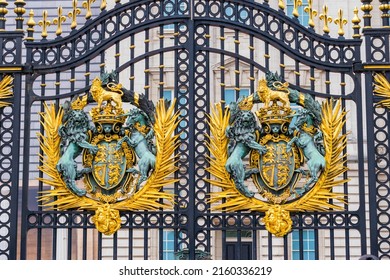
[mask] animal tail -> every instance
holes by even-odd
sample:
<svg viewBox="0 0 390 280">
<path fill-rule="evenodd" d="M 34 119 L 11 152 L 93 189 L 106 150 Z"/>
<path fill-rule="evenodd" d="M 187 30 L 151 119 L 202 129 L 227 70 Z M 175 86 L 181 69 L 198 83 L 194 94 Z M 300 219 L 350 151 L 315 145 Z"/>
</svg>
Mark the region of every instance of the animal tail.
<svg viewBox="0 0 390 280">
<path fill-rule="evenodd" d="M 289 83 L 287 82 L 283 83 L 279 81 L 275 81 L 274 83 L 273 81 L 273 86 L 276 90 L 280 91 L 284 91 L 285 92 L 290 93 L 289 87 L 288 89 Z"/>
<path fill-rule="evenodd" d="M 112 82 L 111 82 L 107 84 L 107 88 L 112 91 L 114 92 L 118 92 L 121 96 L 123 95 L 122 86 L 122 84 L 118 83 L 120 84 L 116 84 Z"/>
</svg>

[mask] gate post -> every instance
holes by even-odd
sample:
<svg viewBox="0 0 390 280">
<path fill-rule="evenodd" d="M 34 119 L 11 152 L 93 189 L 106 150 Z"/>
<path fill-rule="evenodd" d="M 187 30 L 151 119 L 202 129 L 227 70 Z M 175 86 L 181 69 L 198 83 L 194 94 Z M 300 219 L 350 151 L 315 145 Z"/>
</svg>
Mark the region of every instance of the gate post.
<svg viewBox="0 0 390 280">
<path fill-rule="evenodd" d="M 22 90 L 21 86 L 23 69 L 22 60 L 22 48 L 24 33 L 21 27 L 22 26 L 25 1 L 17 1 L 14 11 L 16 15 L 16 31 L 6 31 L 6 20 L 5 16 L 8 12 L 7 8 L 8 2 L 2 2 L 0 7 L 0 78 L 4 83 L 7 76 L 13 78 L 10 85 L 12 88 L 12 96 L 0 100 L 0 194 L 0 240 L 3 245 L 0 246 L 0 259 L 17 259 L 18 218 L 19 182 L 19 163 L 21 108 L 21 100 Z M 4 94 L 4 84 L 2 84 L 2 91 L 0 95 Z"/>
<path fill-rule="evenodd" d="M 382 13 L 382 26 L 376 28 L 372 28 L 371 23 L 372 0 L 362 0 L 362 7 L 364 22 L 363 34 L 365 38 L 366 60 L 361 69 L 365 74 L 367 140 L 368 182 L 369 206 L 370 232 L 370 254 L 382 258 L 389 258 L 390 254 L 388 250 L 390 243 L 388 239 L 388 235 L 390 231 L 390 220 L 383 219 L 388 216 L 388 209 L 385 205 L 390 205 L 390 189 L 388 183 L 390 177 L 389 173 L 390 163 L 387 159 L 390 147 L 390 140 L 388 136 L 389 120 L 389 108 L 384 108 L 381 104 L 382 98 L 376 96 L 375 91 L 376 86 L 374 77 L 378 74 L 384 75 L 390 81 L 390 66 L 389 41 L 390 37 L 389 22 L 387 11 L 389 1 L 381 1 L 379 8 Z"/>
</svg>

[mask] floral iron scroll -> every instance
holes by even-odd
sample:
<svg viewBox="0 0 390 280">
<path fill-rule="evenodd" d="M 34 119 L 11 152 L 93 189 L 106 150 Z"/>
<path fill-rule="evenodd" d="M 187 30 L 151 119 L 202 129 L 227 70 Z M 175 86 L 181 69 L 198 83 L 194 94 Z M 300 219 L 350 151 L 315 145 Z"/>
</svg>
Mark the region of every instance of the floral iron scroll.
<svg viewBox="0 0 390 280">
<path fill-rule="evenodd" d="M 171 175 L 176 171 L 174 152 L 177 146 L 178 136 L 174 134 L 178 121 L 178 114 L 174 112 L 174 102 L 168 107 L 162 99 L 155 106 L 142 95 L 127 91 L 109 75 L 93 80 L 89 94 L 66 102 L 57 111 L 54 105 L 45 105 L 45 111 L 41 113 L 41 122 L 44 129 L 43 134 L 38 134 L 42 151 L 40 170 L 46 175 L 38 179 L 52 188 L 41 193 L 40 200 L 43 206 L 59 210 L 74 209 L 83 209 L 95 211 L 92 220 L 99 231 L 107 235 L 115 233 L 121 226 L 120 211 L 153 210 L 170 207 L 173 203 L 173 194 L 162 191 L 162 187 L 172 184 L 176 181 Z M 127 113 L 121 105 L 124 100 L 129 101 L 133 107 Z M 88 104 L 96 104 L 89 112 L 92 118 L 92 124 L 84 110 Z M 81 163 L 76 162 L 80 156 Z"/>
<path fill-rule="evenodd" d="M 236 211 L 243 210 L 266 212 L 263 221 L 267 230 L 276 236 L 284 236 L 293 229 L 290 212 L 311 211 L 322 211 L 340 209 L 345 202 L 345 194 L 333 191 L 333 187 L 344 184 L 349 179 L 344 179 L 342 175 L 347 171 L 343 150 L 347 144 L 347 138 L 342 129 L 346 121 L 346 112 L 341 107 L 341 101 L 327 100 L 321 105 L 310 96 L 291 89 L 288 84 L 279 81 L 277 75 L 269 74 L 266 79 L 260 81 L 256 93 L 232 103 L 225 110 L 220 103 L 212 109 L 209 120 L 210 132 L 208 147 L 211 155 L 209 159 L 210 166 L 208 170 L 214 178 L 209 180 L 212 185 L 219 187 L 220 191 L 211 193 L 210 203 L 215 203 L 214 210 Z M 247 186 L 247 182 L 250 177 L 256 188 L 255 192 Z M 255 113 L 251 111 L 255 103 L 264 103 Z M 290 103 L 298 104 L 300 108 L 296 110 L 291 109 Z M 245 156 L 249 156 L 249 169 L 245 165 Z M 261 125 L 257 125 L 256 117 Z"/>
</svg>

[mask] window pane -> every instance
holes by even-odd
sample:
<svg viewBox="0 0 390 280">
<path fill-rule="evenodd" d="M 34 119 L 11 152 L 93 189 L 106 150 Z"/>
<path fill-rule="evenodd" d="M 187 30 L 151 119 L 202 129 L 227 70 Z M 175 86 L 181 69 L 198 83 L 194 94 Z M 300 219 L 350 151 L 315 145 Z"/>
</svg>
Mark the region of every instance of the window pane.
<svg viewBox="0 0 390 280">
<path fill-rule="evenodd" d="M 244 97 L 249 96 L 249 89 L 241 89 L 239 93 L 239 97 Z"/>
<path fill-rule="evenodd" d="M 174 231 L 163 231 L 163 259 L 166 260 L 174 260 Z"/>
<path fill-rule="evenodd" d="M 225 89 L 225 98 L 224 96 L 225 104 L 227 105 L 231 103 L 231 102 L 235 102 L 236 101 L 235 94 L 235 90 L 231 89 Z"/>
<path fill-rule="evenodd" d="M 303 259 L 306 260 L 314 260 L 315 258 L 315 234 L 314 230 L 303 230 L 302 233 L 302 240 L 298 239 L 300 234 L 298 230 L 294 230 L 292 233 L 291 237 L 292 247 L 292 259 L 299 259 L 300 253 L 300 242 L 302 242 L 303 248 Z"/>
<path fill-rule="evenodd" d="M 224 94 L 225 94 L 224 101 L 225 99 L 225 104 L 228 105 L 232 102 L 235 102 L 236 100 L 236 90 L 232 89 L 225 89 Z M 245 97 L 249 95 L 249 89 L 244 88 L 239 90 L 238 96 L 240 97 L 244 96 Z"/>
<path fill-rule="evenodd" d="M 172 90 L 164 90 L 163 93 L 163 98 L 166 100 L 171 101 L 172 99 Z"/>
</svg>

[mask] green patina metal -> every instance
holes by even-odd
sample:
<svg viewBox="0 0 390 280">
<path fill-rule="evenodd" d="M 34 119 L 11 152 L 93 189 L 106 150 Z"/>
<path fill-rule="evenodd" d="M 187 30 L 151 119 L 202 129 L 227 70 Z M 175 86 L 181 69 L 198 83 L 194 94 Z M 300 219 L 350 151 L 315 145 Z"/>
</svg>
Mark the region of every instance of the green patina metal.
<svg viewBox="0 0 390 280">
<path fill-rule="evenodd" d="M 318 180 L 319 173 L 323 170 L 325 165 L 322 133 L 320 129 L 321 121 L 321 105 L 309 95 L 299 92 L 288 87 L 288 83 L 282 83 L 282 78 L 276 73 L 267 73 L 266 80 L 261 80 L 257 91 L 252 95 L 246 98 L 242 97 L 236 102 L 229 103 L 230 113 L 229 125 L 226 130 L 226 135 L 229 139 L 228 152 L 228 158 L 226 164 L 226 169 L 231 176 L 237 189 L 246 197 L 254 197 L 255 193 L 245 185 L 245 181 L 251 177 L 258 189 L 261 196 L 266 194 L 267 200 L 278 202 L 290 200 L 302 195 Z M 261 126 L 257 125 L 255 114 L 251 111 L 254 103 L 263 103 L 262 107 L 256 113 Z M 298 187 L 301 175 L 306 175 L 310 178 Z M 249 155 L 250 168 L 246 169 L 243 159 Z M 293 111 L 289 104 L 297 104 L 300 108 L 297 112 Z M 306 162 L 308 171 L 301 168 Z"/>
</svg>

